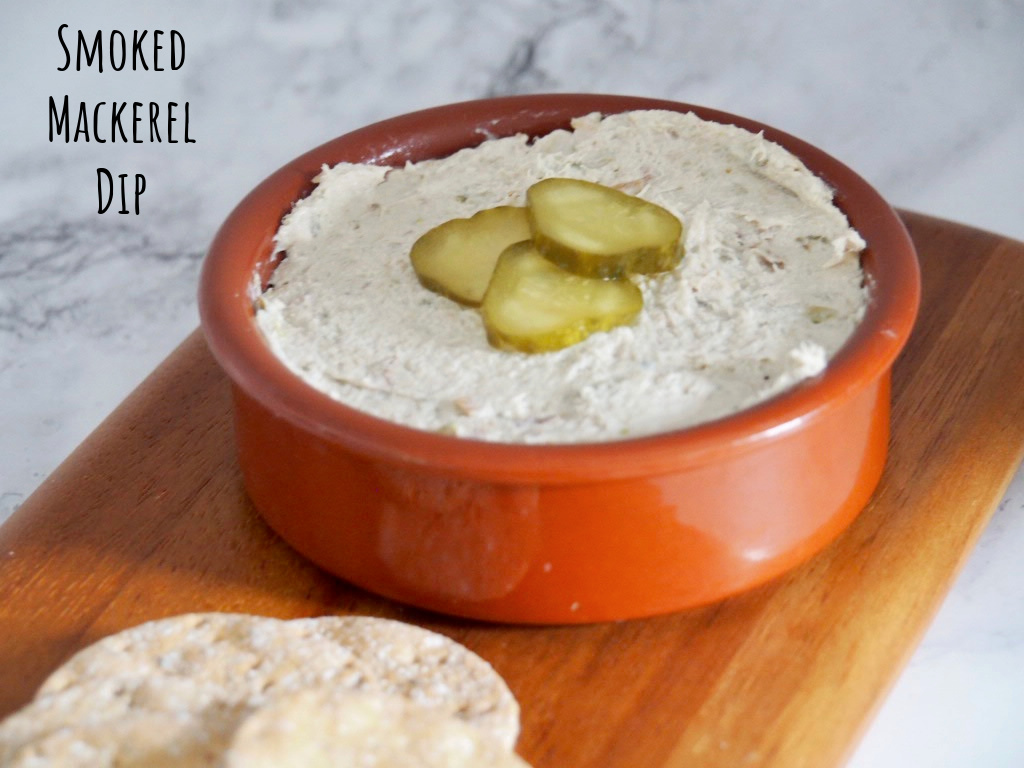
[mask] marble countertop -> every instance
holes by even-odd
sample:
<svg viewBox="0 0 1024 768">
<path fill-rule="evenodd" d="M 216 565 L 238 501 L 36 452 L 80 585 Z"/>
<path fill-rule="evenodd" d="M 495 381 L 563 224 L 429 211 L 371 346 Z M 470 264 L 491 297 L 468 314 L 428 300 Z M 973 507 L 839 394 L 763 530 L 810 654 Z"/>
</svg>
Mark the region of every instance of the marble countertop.
<svg viewBox="0 0 1024 768">
<path fill-rule="evenodd" d="M 861 173 L 895 205 L 1024 239 L 1024 4 L 1019 0 L 920 0 L 849 3 L 634 0 L 383 1 L 376 4 L 321 0 L 180 0 L 174 3 L 38 1 L 0 8 L 0 95 L 0 391 L 0 522 L 198 324 L 194 292 L 202 256 L 219 222 L 252 185 L 301 151 L 363 124 L 418 108 L 489 95 L 547 91 L 588 91 L 657 96 L 701 104 L 756 118 L 817 144 Z M 1024 475 L 1020 471 L 938 616 L 849 763 L 857 768 L 1024 765 L 1024 741 L 1019 728 L 1024 690 Z M 191 144 L 48 141 L 48 99 L 69 96 L 75 123 L 79 101 L 178 102 L 179 132 L 188 101 Z M 59 71 L 66 59 L 57 31 L 61 23 L 73 58 L 77 30 L 94 34 L 134 30 L 178 30 L 186 43 L 182 66 L 170 70 L 169 36 L 163 37 L 162 72 L 87 69 Z M 97 167 L 147 180 L 138 215 L 98 214 Z M 142 49 L 152 62 L 151 36 Z"/>
</svg>

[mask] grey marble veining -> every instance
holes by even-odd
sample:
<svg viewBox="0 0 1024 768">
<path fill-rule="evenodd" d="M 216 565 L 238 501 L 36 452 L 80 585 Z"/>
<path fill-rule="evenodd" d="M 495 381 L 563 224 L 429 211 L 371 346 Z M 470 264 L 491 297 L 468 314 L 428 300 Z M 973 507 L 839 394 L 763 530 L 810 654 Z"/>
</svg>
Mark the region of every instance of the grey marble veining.
<svg viewBox="0 0 1024 768">
<path fill-rule="evenodd" d="M 256 182 L 305 149 L 364 124 L 415 109 L 477 97 L 545 91 L 615 92 L 671 98 L 746 115 L 813 142 L 857 170 L 894 204 L 1024 239 L 1024 2 L 1020 0 L 865 0 L 861 2 L 660 0 L 352 1 L 223 0 L 217 3 L 42 0 L 0 6 L 0 353 L 0 521 L 13 512 L 38 484 L 196 325 L 195 287 L 202 256 L 221 219 Z M 1019 554 L 1024 544 L 1024 475 L 1020 473 L 926 638 L 850 764 L 856 767 L 1024 766 L 1024 740 L 1015 734 L 1024 688 L 1024 583 Z M 128 100 L 190 103 L 192 145 L 48 142 L 47 98 L 66 95 L 72 101 Z M 179 29 L 186 41 L 186 62 L 179 72 L 57 72 L 64 58 L 56 36 L 61 22 L 82 30 Z M 96 167 L 147 176 L 141 215 L 96 214 Z"/>
</svg>

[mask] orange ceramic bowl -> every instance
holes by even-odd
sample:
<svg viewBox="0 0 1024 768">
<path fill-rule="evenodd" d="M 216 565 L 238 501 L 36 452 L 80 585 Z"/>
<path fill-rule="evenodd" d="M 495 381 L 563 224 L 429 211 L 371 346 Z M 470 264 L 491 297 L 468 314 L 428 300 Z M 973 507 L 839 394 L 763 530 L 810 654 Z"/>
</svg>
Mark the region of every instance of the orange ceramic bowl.
<svg viewBox="0 0 1024 768">
<path fill-rule="evenodd" d="M 887 454 L 891 366 L 910 334 L 919 302 L 920 278 L 912 242 L 893 210 L 864 180 L 825 153 L 787 134 L 737 116 L 681 103 L 621 96 L 556 94 L 498 98 L 445 106 L 390 119 L 339 137 L 291 161 L 252 191 L 227 218 L 212 244 L 203 269 L 199 295 L 202 324 L 211 350 L 234 384 L 238 454 L 247 490 L 261 516 L 293 547 L 327 570 L 361 587 L 403 602 L 450 614 L 504 622 L 571 623 L 641 617 L 715 601 L 764 582 L 809 558 L 837 536 L 863 508 L 879 480 Z M 870 307 L 857 331 L 822 375 L 742 413 L 691 428 L 617 442 L 540 446 L 487 443 L 411 429 L 353 410 L 302 382 L 271 353 L 254 322 L 254 297 L 273 269 L 272 238 L 293 202 L 309 193 L 321 165 L 349 161 L 394 165 L 445 155 L 493 136 L 548 133 L 582 114 L 651 108 L 691 111 L 706 119 L 743 126 L 785 146 L 836 190 L 836 201 L 869 244 L 861 260 L 871 283 Z"/>
</svg>

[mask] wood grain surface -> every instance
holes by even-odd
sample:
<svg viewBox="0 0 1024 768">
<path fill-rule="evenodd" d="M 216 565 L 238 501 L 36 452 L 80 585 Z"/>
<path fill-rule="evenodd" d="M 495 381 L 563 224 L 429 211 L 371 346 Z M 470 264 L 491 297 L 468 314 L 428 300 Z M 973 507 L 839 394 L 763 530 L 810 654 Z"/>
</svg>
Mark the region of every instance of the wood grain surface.
<svg viewBox="0 0 1024 768">
<path fill-rule="evenodd" d="M 228 385 L 197 334 L 190 336 L 0 528 L 0 716 L 27 702 L 45 675 L 83 645 L 135 623 L 181 612 L 215 610 L 289 617 L 352 612 L 396 617 L 444 632 L 482 654 L 504 675 L 523 706 L 520 753 L 537 767 L 775 766 L 824 768 L 841 764 L 913 650 L 1007 486 L 1024 453 L 1024 244 L 937 219 L 905 213 L 923 265 L 923 301 L 920 322 L 895 370 L 892 451 L 883 481 L 870 504 L 845 534 L 806 565 L 773 583 L 716 605 L 653 619 L 576 627 L 535 628 L 486 625 L 425 614 L 375 597 L 328 576 L 296 555 L 261 522 L 244 495 L 234 455 Z"/>
</svg>

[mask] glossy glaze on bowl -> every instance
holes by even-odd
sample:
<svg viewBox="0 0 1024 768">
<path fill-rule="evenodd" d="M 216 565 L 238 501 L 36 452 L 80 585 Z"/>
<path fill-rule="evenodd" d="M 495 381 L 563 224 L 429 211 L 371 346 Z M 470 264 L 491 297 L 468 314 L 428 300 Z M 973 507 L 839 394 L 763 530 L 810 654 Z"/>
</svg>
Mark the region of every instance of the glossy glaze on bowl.
<svg viewBox="0 0 1024 768">
<path fill-rule="evenodd" d="M 299 551 L 335 574 L 372 591 L 432 610 L 497 621 L 560 623 L 639 617 L 711 602 L 763 582 L 807 559 L 842 531 L 866 503 L 880 478 L 888 445 L 890 367 L 910 334 L 921 288 L 913 245 L 895 213 L 863 179 L 819 150 L 781 132 L 739 117 L 685 104 L 633 97 L 559 94 L 467 102 L 406 115 L 350 133 L 299 157 L 263 182 L 228 217 L 210 248 L 199 289 L 202 324 L 212 351 L 234 384 L 239 458 L 249 495 L 268 523 Z M 836 202 L 869 244 L 861 260 L 871 285 L 871 300 L 863 323 L 823 374 L 740 414 L 685 430 L 610 443 L 538 446 L 487 443 L 414 430 L 355 411 L 306 385 L 272 355 L 253 321 L 254 275 L 264 285 L 273 267 L 271 239 L 294 201 L 309 192 L 321 165 L 347 161 L 401 165 L 521 131 L 536 136 L 564 126 L 577 115 L 649 108 L 693 111 L 701 117 L 760 131 L 795 154 L 836 190 Z"/>
</svg>

